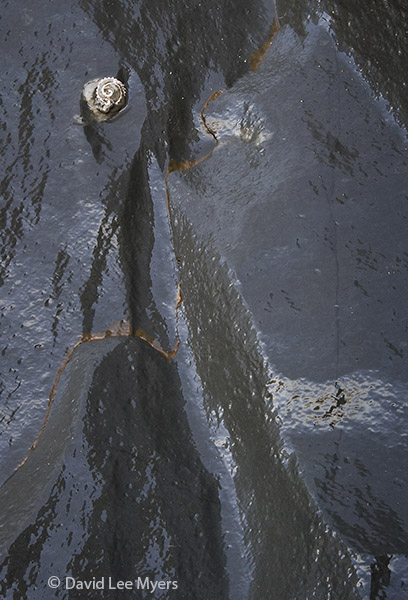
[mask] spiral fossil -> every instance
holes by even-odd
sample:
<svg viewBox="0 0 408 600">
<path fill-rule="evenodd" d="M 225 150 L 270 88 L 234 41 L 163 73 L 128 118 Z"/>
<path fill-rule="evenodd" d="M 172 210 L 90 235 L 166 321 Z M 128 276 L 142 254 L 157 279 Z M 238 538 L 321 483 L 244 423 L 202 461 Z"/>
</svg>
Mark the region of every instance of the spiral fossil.
<svg viewBox="0 0 408 600">
<path fill-rule="evenodd" d="M 105 113 L 109 112 L 114 106 L 120 106 L 123 102 L 126 96 L 126 90 L 123 84 L 118 80 L 114 78 L 105 78 L 100 80 L 96 88 L 95 95 L 95 102 L 99 110 Z"/>
<path fill-rule="evenodd" d="M 105 120 L 118 112 L 126 105 L 127 93 L 126 88 L 122 82 L 113 77 L 107 77 L 105 78 L 92 80 L 85 84 L 83 91 L 83 98 L 92 114 L 99 120 Z"/>
</svg>

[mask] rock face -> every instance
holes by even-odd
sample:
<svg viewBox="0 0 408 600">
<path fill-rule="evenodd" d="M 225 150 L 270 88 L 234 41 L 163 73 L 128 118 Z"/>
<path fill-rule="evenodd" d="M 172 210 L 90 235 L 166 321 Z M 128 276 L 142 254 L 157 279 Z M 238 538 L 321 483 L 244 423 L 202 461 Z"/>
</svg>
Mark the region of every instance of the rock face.
<svg viewBox="0 0 408 600">
<path fill-rule="evenodd" d="M 99 122 L 107 119 L 118 113 L 126 105 L 127 97 L 127 91 L 125 85 L 120 81 L 112 76 L 107 78 L 95 79 L 86 83 L 83 90 L 83 98 L 92 114 Z"/>
<path fill-rule="evenodd" d="M 408 288 L 407 205 L 407 136 L 379 95 L 380 90 L 406 122 L 405 85 L 407 46 L 401 0 L 390 0 L 373 10 L 370 0 L 279 0 L 280 29 L 264 55 L 274 17 L 271 0 L 76 0 L 47 3 L 3 3 L 0 33 L 3 43 L 0 112 L 0 456 L 0 596 L 8 600 L 123 598 L 123 589 L 66 589 L 65 577 L 86 583 L 150 580 L 179 588 L 134 589 L 129 598 L 168 600 L 273 600 L 401 598 L 406 589 L 408 527 L 406 472 L 408 339 L 405 296 Z M 77 347 L 61 377 L 48 424 L 25 465 L 15 472 L 40 430 L 55 377 L 70 349 Z M 169 350 L 180 336 L 178 355 L 171 362 L 130 332 L 140 330 Z M 177 321 L 174 309 L 179 283 L 184 300 Z M 47 583 L 52 575 L 63 584 L 55 593 Z M 74 118 L 81 97 L 84 120 Z M 95 333 L 113 331 L 109 339 Z"/>
</svg>

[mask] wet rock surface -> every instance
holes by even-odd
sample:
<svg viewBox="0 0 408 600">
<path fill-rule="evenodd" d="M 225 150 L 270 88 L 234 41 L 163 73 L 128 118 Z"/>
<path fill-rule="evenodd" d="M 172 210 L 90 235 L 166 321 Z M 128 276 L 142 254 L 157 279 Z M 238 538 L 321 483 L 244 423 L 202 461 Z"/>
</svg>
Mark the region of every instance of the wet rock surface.
<svg viewBox="0 0 408 600">
<path fill-rule="evenodd" d="M 178 581 L 178 589 L 156 590 L 156 598 L 305 599 L 404 598 L 407 593 L 407 328 L 405 302 L 407 284 L 407 168 L 404 11 L 398 2 L 377 6 L 287 1 L 278 6 L 280 28 L 255 72 L 250 57 L 268 38 L 274 18 L 273 5 L 220 2 L 142 2 L 81 0 L 68 6 L 58 2 L 19 9 L 6 2 L 0 23 L 3 57 L 0 232 L 1 246 L 0 512 L 1 596 L 8 599 L 124 597 L 122 590 L 52 590 L 46 582 L 51 575 L 89 581 L 94 579 Z M 82 86 L 112 73 L 127 89 L 127 107 L 107 122 L 79 116 Z M 171 362 L 140 339 L 130 335 L 80 344 L 63 372 L 45 431 L 24 466 L 17 470 L 41 428 L 51 388 L 67 351 L 96 332 L 113 331 L 121 318 L 169 350 L 180 337 L 180 351 Z M 205 108 L 205 127 L 199 115 L 208 97 L 219 89 L 224 90 Z M 180 315 L 174 318 L 178 283 L 184 299 Z M 131 597 L 148 598 L 151 591 L 133 588 Z"/>
<path fill-rule="evenodd" d="M 220 598 L 228 598 L 228 584 L 224 566 L 225 560 L 221 539 L 218 488 L 216 481 L 203 466 L 193 444 L 182 400 L 175 366 L 139 340 L 112 344 L 112 339 L 106 352 L 106 344 L 84 345 L 68 369 L 66 386 L 61 386 L 62 399 L 54 409 L 43 440 L 29 461 L 3 489 L 3 513 L 11 530 L 21 532 L 8 548 L 9 557 L 3 564 L 2 586 L 5 598 L 9 589 L 23 597 L 50 597 L 47 572 L 66 574 L 78 580 L 99 581 L 108 574 L 114 582 L 149 578 L 153 581 L 178 581 L 177 598 L 201 597 L 210 588 Z M 122 591 L 74 590 L 69 593 L 69 598 L 121 597 Z M 21 495 L 16 493 L 18 485 L 24 486 L 33 504 L 30 514 Z M 36 567 L 26 580 L 26 561 L 15 562 L 15 556 L 27 557 Z M 19 509 L 29 525 L 23 528 L 13 516 Z M 12 483 L 14 494 L 4 495 Z M 64 428 L 70 431 L 63 437 Z M 69 415 L 68 406 L 74 414 Z"/>
</svg>

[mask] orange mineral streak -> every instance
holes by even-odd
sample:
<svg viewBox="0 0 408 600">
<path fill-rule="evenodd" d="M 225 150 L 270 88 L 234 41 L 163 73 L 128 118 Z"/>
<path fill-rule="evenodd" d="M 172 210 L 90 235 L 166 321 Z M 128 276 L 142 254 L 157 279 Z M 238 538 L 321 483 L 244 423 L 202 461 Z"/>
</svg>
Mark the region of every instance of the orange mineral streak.
<svg viewBox="0 0 408 600">
<path fill-rule="evenodd" d="M 268 39 L 256 50 L 252 54 L 249 58 L 250 68 L 252 71 L 256 71 L 260 65 L 264 58 L 275 36 L 280 29 L 280 25 L 275 3 L 275 17 L 272 26 L 270 27 Z"/>
<path fill-rule="evenodd" d="M 200 117 L 203 124 L 208 133 L 217 141 L 217 138 L 215 132 L 207 125 L 205 115 L 205 111 L 207 108 L 210 102 L 217 98 L 223 92 L 220 90 L 218 90 L 212 94 L 206 102 L 203 107 L 200 113 Z"/>
<path fill-rule="evenodd" d="M 23 461 L 18 465 L 17 470 L 25 465 L 31 453 L 35 450 L 48 423 L 57 390 L 59 386 L 61 378 L 66 368 L 71 361 L 77 349 L 83 344 L 100 341 L 115 337 L 127 338 L 128 337 L 136 337 L 144 341 L 168 360 L 172 359 L 177 353 L 181 341 L 178 338 L 172 351 L 164 350 L 158 340 L 149 335 L 139 328 L 133 334 L 131 324 L 125 320 L 120 320 L 105 331 L 91 334 L 84 334 L 80 340 L 71 348 L 62 362 L 57 372 L 50 391 L 47 409 L 39 432 Z M 176 313 L 176 320 L 178 317 L 178 310 L 182 301 L 180 286 L 178 286 L 175 309 Z"/>
<path fill-rule="evenodd" d="M 178 161 L 170 158 L 164 180 L 165 186 L 166 204 L 170 222 L 171 222 L 171 217 L 170 200 L 168 188 L 168 176 L 175 171 L 187 171 L 204 161 L 211 156 L 218 142 L 215 132 L 207 125 L 204 113 L 210 102 L 217 98 L 222 92 L 221 90 L 217 90 L 208 98 L 200 112 L 200 117 L 204 127 L 209 134 L 213 137 L 216 143 L 209 152 L 195 160 Z"/>
</svg>

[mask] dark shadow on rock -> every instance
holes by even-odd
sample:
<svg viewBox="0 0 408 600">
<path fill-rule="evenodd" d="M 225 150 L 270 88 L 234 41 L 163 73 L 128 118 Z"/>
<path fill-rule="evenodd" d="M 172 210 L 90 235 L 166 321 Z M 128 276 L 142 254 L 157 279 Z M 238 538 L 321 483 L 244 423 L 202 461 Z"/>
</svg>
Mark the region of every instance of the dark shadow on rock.
<svg viewBox="0 0 408 600">
<path fill-rule="evenodd" d="M 175 366 L 139 340 L 129 340 L 116 346 L 96 368 L 88 395 L 82 436 L 77 436 L 67 446 L 61 471 L 48 500 L 40 510 L 34 523 L 26 528 L 10 547 L 8 556 L 1 566 L 5 590 L 16 590 L 17 597 L 33 600 L 47 597 L 47 578 L 51 572 L 63 579 L 68 575 L 78 580 L 91 580 L 111 577 L 112 581 L 145 579 L 177 582 L 177 592 L 156 592 L 155 597 L 184 599 L 213 597 L 220 600 L 228 598 L 228 585 L 221 529 L 218 484 L 203 466 L 193 443 L 180 391 L 180 383 Z M 108 590 L 71 590 L 68 598 L 122 598 L 123 591 Z M 140 590 L 131 597 L 144 598 L 151 592 Z M 62 589 L 57 597 L 67 598 Z M 85 478 L 84 464 L 89 472 Z"/>
<path fill-rule="evenodd" d="M 151 328 L 148 311 L 153 302 L 151 290 L 150 262 L 154 243 L 153 232 L 153 207 L 149 184 L 147 148 L 142 144 L 135 155 L 129 171 L 127 189 L 124 196 L 123 205 L 120 218 L 118 241 L 119 239 L 121 261 L 126 283 L 127 299 L 133 329 L 141 328 L 147 331 Z"/>
</svg>

